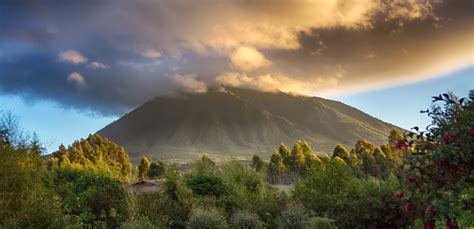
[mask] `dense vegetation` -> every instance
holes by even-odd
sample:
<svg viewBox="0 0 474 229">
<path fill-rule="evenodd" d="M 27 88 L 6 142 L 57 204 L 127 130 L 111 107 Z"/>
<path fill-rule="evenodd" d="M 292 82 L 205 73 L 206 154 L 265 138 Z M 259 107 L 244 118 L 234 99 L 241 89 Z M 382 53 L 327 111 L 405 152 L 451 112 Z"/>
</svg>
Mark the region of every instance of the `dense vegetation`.
<svg viewBox="0 0 474 229">
<path fill-rule="evenodd" d="M 414 130 L 403 134 L 396 130 L 389 133 L 387 144 L 378 146 L 361 139 L 349 150 L 338 144 L 331 155 L 316 154 L 308 143 L 298 140 L 291 149 L 283 144 L 268 158 L 253 157 L 250 166 L 234 161 L 216 163 L 206 155 L 194 162 L 190 169 L 178 169 L 176 164 L 166 164 L 144 156 L 137 167 L 132 166 L 124 149 L 99 135 L 93 135 L 75 142 L 67 148 L 61 145 L 58 151 L 49 156 L 42 156 L 43 150 L 35 137 L 28 137 L 19 129 L 16 117 L 5 113 L 0 122 L 0 227 L 63 228 L 67 225 L 74 227 L 141 228 L 368 228 L 438 228 L 474 227 L 474 91 L 468 99 L 459 100 L 452 95 L 446 94 L 435 97 L 433 106 L 426 111 L 434 123 L 425 131 Z M 144 191 L 136 188 L 151 185 L 153 191 Z M 148 183 L 136 182 L 145 179 Z"/>
</svg>

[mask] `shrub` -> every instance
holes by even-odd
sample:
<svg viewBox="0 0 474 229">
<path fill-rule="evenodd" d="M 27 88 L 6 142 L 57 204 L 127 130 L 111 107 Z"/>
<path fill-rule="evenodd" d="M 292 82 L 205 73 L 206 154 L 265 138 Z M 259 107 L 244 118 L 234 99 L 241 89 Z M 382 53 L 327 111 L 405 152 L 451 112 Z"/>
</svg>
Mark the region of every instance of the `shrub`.
<svg viewBox="0 0 474 229">
<path fill-rule="evenodd" d="M 419 131 L 417 127 L 413 128 L 416 132 L 405 132 L 405 138 L 395 145 L 399 148 L 405 150 L 407 154 L 404 160 L 404 180 L 405 184 L 404 195 L 405 199 L 402 203 L 405 207 L 407 218 L 420 219 L 426 223 L 427 227 L 443 220 L 449 228 L 457 228 L 464 217 L 472 213 L 473 206 L 465 201 L 466 193 L 474 184 L 474 90 L 471 90 L 469 99 L 459 99 L 451 94 L 444 94 L 433 97 L 433 104 L 431 108 L 425 111 L 432 119 L 432 124 L 424 131 Z"/>
<path fill-rule="evenodd" d="M 231 228 L 242 229 L 256 229 L 261 228 L 261 223 L 257 214 L 252 213 L 245 211 L 239 211 L 232 216 L 231 223 Z"/>
<path fill-rule="evenodd" d="M 47 170 L 45 163 L 41 155 L 41 148 L 34 139 L 32 143 L 13 137 L 19 135 L 6 128 L 16 124 L 10 122 L 8 127 L 4 125 L 5 117 L 0 117 L 0 228 L 45 228 L 60 224 L 63 219 L 60 208 L 60 202 L 55 194 L 51 176 Z"/>
<path fill-rule="evenodd" d="M 151 229 L 155 228 L 148 218 L 146 217 L 141 217 L 135 220 L 124 222 L 120 227 L 120 228 L 125 229 Z"/>
<path fill-rule="evenodd" d="M 282 218 L 284 225 L 285 228 L 304 228 L 305 224 L 305 223 L 308 219 L 308 215 L 306 213 L 304 206 L 297 202 L 293 202 L 288 205 L 286 209 L 282 212 Z"/>
<path fill-rule="evenodd" d="M 160 216 L 164 217 L 165 225 L 172 228 L 182 228 L 186 225 L 193 203 L 193 198 L 191 190 L 187 188 L 183 183 L 182 179 L 177 172 L 175 165 L 171 165 L 167 170 L 165 175 L 166 181 L 164 185 L 163 191 L 160 195 L 158 202 L 158 212 Z"/>
<path fill-rule="evenodd" d="M 311 228 L 324 229 L 336 229 L 335 220 L 329 219 L 330 218 L 314 217 L 310 217 L 306 222 L 304 226 L 304 228 L 313 229 Z"/>
<path fill-rule="evenodd" d="M 190 216 L 188 224 L 188 228 L 195 229 L 210 229 L 217 228 L 215 229 L 227 228 L 227 225 L 226 220 L 223 214 L 218 211 L 217 209 L 211 208 L 209 209 L 197 208 L 192 210 Z"/>
<path fill-rule="evenodd" d="M 224 182 L 221 177 L 211 176 L 202 176 L 196 175 L 198 176 L 193 176 L 189 178 L 186 182 L 187 187 L 188 187 L 192 190 L 194 194 L 205 196 L 213 196 L 218 197 L 227 193 L 227 188 L 224 184 Z"/>
<path fill-rule="evenodd" d="M 104 224 L 110 227 L 116 227 L 129 218 L 130 214 L 126 199 L 127 199 L 127 193 L 120 182 L 106 176 L 102 176 L 94 173 L 82 170 L 64 169 L 56 169 L 54 175 L 54 182 L 57 192 L 61 198 L 65 211 L 72 216 L 73 223 L 88 225 L 99 225 Z"/>
<path fill-rule="evenodd" d="M 357 178 L 350 173 L 350 168 L 341 165 L 336 162 L 329 161 L 324 167 L 324 169 L 317 171 L 314 176 L 300 182 L 295 185 L 294 196 L 309 209 L 319 216 L 326 216 L 335 220 L 338 227 L 352 228 L 363 227 L 385 228 L 392 227 L 403 227 L 407 223 L 404 219 L 403 213 L 395 197 L 395 192 L 400 188 L 400 184 L 395 176 L 390 176 L 388 180 L 383 180 L 371 177 L 362 179 Z"/>
</svg>

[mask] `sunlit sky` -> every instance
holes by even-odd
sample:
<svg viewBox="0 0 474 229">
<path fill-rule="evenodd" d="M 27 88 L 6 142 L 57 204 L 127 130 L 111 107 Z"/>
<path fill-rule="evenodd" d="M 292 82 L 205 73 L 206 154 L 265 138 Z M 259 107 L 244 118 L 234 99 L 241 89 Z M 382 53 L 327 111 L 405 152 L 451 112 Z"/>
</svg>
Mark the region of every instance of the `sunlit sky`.
<svg viewBox="0 0 474 229">
<path fill-rule="evenodd" d="M 51 152 L 61 143 L 68 144 L 97 130 L 153 97 L 183 91 L 202 93 L 209 87 L 222 85 L 268 91 L 280 90 L 335 99 L 356 107 L 382 120 L 407 128 L 427 125 L 428 119 L 418 111 L 430 105 L 430 96 L 450 90 L 463 97 L 474 87 L 473 77 L 474 49 L 473 0 L 423 0 L 419 1 L 405 0 L 384 1 L 380 0 L 308 0 L 296 1 L 262 0 L 184 1 L 147 0 L 129 1 L 32 1 L 4 1 L 0 6 L 0 110 L 8 110 L 21 116 L 24 128 L 37 133 Z"/>
</svg>

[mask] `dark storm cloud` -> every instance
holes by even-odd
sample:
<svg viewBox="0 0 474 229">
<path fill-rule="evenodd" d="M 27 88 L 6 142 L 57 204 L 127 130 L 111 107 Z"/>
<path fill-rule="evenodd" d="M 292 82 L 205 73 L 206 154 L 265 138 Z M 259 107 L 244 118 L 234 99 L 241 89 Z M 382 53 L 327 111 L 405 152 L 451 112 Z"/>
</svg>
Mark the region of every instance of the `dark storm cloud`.
<svg viewBox="0 0 474 229">
<path fill-rule="evenodd" d="M 21 95 L 28 100 L 52 100 L 65 107 L 94 112 L 106 115 L 121 114 L 157 95 L 169 94 L 179 89 L 201 91 L 205 85 L 220 84 L 270 90 L 277 89 L 313 94 L 340 93 L 411 82 L 436 76 L 440 73 L 472 64 L 472 1 L 465 0 L 453 1 L 428 0 L 422 1 L 400 0 L 393 1 L 369 0 L 271 1 L 240 1 L 236 0 L 188 2 L 190 1 L 5 1 L 0 6 L 0 93 Z"/>
</svg>

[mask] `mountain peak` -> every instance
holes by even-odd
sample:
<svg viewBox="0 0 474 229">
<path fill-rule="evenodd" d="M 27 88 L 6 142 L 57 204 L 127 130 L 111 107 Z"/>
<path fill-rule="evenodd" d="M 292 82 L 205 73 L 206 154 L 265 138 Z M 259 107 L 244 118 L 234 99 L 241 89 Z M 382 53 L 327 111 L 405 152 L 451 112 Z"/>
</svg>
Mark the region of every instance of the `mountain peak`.
<svg viewBox="0 0 474 229">
<path fill-rule="evenodd" d="M 181 159 L 192 159 L 193 155 L 205 152 L 219 156 L 248 157 L 257 154 L 268 157 L 280 143 L 292 144 L 297 140 L 304 140 L 310 143 L 317 151 L 329 153 L 338 144 L 351 145 L 360 139 L 366 139 L 377 144 L 385 142 L 390 130 L 396 127 L 368 115 L 359 110 L 339 102 L 321 98 L 296 95 L 279 91 L 271 92 L 264 92 L 255 90 L 229 87 L 215 87 L 202 94 L 184 93 L 174 97 L 157 97 L 134 110 L 102 129 L 98 133 L 124 146 L 133 158 L 138 158 L 145 153 L 164 160 Z"/>
</svg>

